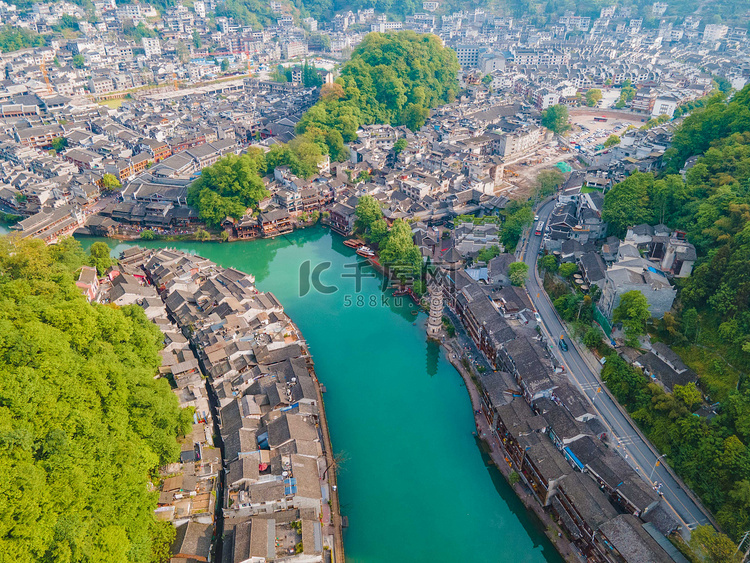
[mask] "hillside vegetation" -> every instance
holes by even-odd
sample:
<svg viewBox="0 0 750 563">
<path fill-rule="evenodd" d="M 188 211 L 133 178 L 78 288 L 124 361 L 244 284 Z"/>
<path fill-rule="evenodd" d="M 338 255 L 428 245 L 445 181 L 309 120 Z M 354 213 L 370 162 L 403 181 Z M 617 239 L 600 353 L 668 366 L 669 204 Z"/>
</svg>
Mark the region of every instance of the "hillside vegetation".
<svg viewBox="0 0 750 563">
<path fill-rule="evenodd" d="M 718 96 L 687 118 L 675 134 L 673 147 L 669 152 L 666 173 L 657 178 L 650 174 L 634 174 L 613 188 L 605 198 L 604 216 L 614 234 L 621 235 L 629 225 L 660 222 L 685 231 L 698 250 L 698 261 L 692 277 L 680 281 L 680 291 L 675 314 L 668 313 L 653 327 L 653 334 L 671 345 L 700 376 L 699 387 L 710 403 L 718 402 L 717 416 L 711 419 L 692 415 L 704 401 L 696 388 L 675 388 L 674 394 L 668 395 L 614 355 L 610 357 L 601 375 L 670 463 L 715 514 L 722 527 L 736 542 L 750 525 L 750 383 L 746 375 L 750 363 L 750 175 L 750 85 L 727 101 Z M 677 172 L 691 155 L 700 157 L 683 179 Z"/>
<path fill-rule="evenodd" d="M 166 380 L 154 380 L 163 336 L 138 306 L 121 307 L 89 304 L 74 285 L 74 271 L 89 260 L 77 242 L 69 238 L 49 249 L 40 241 L 7 236 L 0 238 L 0 421 L 0 561 L 89 562 L 149 562 L 153 553 L 163 553 L 174 533 L 170 525 L 156 524 L 153 514 L 157 498 L 147 487 L 149 476 L 159 465 L 176 460 L 180 451 L 175 437 L 191 428 L 190 411 L 182 411 Z"/>
<path fill-rule="evenodd" d="M 419 129 L 424 123 L 430 108 L 453 100 L 458 92 L 457 74 L 459 67 L 455 52 L 442 46 L 438 37 L 430 34 L 418 34 L 412 31 L 402 31 L 395 33 L 369 33 L 354 51 L 351 60 L 345 64 L 335 84 L 324 87 L 320 101 L 305 113 L 298 125 L 298 131 L 314 134 L 332 129 L 339 131 L 346 143 L 355 140 L 360 125 L 379 123 L 406 126 L 413 130 Z"/>
</svg>

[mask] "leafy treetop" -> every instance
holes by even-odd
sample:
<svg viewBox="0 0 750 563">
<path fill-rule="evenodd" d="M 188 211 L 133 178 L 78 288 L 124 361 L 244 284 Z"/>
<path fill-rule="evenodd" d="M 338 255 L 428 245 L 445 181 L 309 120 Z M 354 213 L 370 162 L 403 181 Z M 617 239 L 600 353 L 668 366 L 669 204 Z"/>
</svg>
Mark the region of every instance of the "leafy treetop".
<svg viewBox="0 0 750 563">
<path fill-rule="evenodd" d="M 3 422 L 0 462 L 0 492 L 4 513 L 0 529 L 0 552 L 5 561 L 78 561 L 149 562 L 157 543 L 165 541 L 153 517 L 157 499 L 147 485 L 148 477 L 160 465 L 176 460 L 180 451 L 175 437 L 192 429 L 192 413 L 180 409 L 166 379 L 154 379 L 164 336 L 138 306 L 90 305 L 74 285 L 74 271 L 88 260 L 79 243 L 69 238 L 47 248 L 42 241 L 7 236 L 0 239 L 0 368 L 0 412 Z"/>
</svg>

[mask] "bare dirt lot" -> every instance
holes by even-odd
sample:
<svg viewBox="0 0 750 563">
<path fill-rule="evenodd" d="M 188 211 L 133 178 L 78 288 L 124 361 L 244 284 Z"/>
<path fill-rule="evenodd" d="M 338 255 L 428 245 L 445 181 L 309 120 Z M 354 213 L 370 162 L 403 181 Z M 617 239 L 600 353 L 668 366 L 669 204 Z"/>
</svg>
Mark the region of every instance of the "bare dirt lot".
<svg viewBox="0 0 750 563">
<path fill-rule="evenodd" d="M 554 145 L 540 148 L 529 154 L 506 165 L 503 185 L 496 189 L 496 194 L 505 196 L 511 199 L 520 200 L 525 200 L 533 195 L 536 184 L 536 178 L 540 171 L 554 167 L 559 162 L 565 161 L 575 168 L 577 164 L 575 156 L 569 151 L 561 147 Z"/>
</svg>

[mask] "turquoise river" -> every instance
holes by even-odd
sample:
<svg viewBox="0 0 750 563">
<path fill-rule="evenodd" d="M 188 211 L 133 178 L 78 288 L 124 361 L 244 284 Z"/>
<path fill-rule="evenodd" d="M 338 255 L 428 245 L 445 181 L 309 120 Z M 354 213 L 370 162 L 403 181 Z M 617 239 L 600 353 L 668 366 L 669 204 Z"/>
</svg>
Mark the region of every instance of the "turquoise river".
<svg viewBox="0 0 750 563">
<path fill-rule="evenodd" d="M 241 243 L 140 243 L 149 246 L 168 246 L 199 254 L 224 266 L 231 266 L 254 275 L 259 289 L 275 293 L 308 341 L 319 378 L 326 387 L 325 406 L 335 451 L 345 457 L 338 474 L 342 513 L 349 518 L 344 537 L 348 562 L 555 562 L 562 561 L 533 516 L 528 513 L 497 470 L 483 454 L 475 437 L 472 408 L 462 379 L 437 345 L 427 342 L 424 329 L 425 315 L 413 315 L 410 302 L 383 301 L 382 280 L 366 268 L 355 267 L 360 260 L 337 236 L 322 228 L 311 228 L 281 238 Z M 109 240 L 114 255 L 129 246 Z M 83 238 L 86 248 L 97 239 Z"/>
</svg>

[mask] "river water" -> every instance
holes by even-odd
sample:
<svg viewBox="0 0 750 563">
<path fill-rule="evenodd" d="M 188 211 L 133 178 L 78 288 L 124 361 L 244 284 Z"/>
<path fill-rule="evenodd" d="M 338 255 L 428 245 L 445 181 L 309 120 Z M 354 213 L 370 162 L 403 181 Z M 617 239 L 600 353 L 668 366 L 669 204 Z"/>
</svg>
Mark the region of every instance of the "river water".
<svg viewBox="0 0 750 563">
<path fill-rule="evenodd" d="M 317 227 L 274 239 L 239 243 L 140 243 L 146 246 L 168 246 L 197 253 L 220 264 L 254 274 L 259 289 L 275 293 L 307 339 L 320 381 L 326 386 L 325 404 L 334 450 L 343 456 L 338 479 L 342 513 L 350 523 L 343 536 L 348 561 L 359 563 L 522 562 L 562 561 L 534 518 L 530 516 L 500 474 L 481 451 L 475 436 L 472 409 L 463 381 L 436 344 L 426 341 L 424 326 L 426 314 L 413 315 L 414 307 L 408 300 L 384 299 L 382 280 L 367 267 L 360 268 L 361 259 L 336 235 Z M 115 255 L 130 245 L 108 241 Z M 83 238 L 86 248 L 97 239 Z"/>
</svg>

